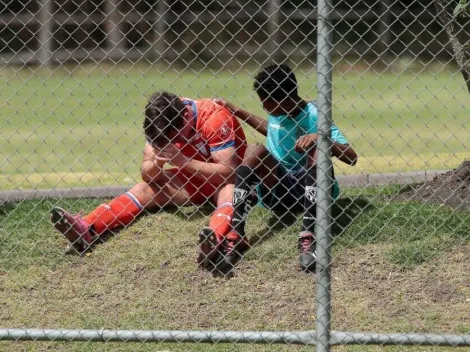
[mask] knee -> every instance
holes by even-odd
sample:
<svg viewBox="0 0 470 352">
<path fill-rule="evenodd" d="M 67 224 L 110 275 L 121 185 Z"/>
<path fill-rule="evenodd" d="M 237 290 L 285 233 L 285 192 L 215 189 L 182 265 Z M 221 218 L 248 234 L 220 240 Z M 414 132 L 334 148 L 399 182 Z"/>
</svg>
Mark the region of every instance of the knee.
<svg viewBox="0 0 470 352">
<path fill-rule="evenodd" d="M 154 183 L 140 182 L 135 185 L 129 192 L 133 194 L 142 205 L 146 208 L 150 206 L 157 195 L 161 192 L 162 186 L 159 181 Z"/>
<path fill-rule="evenodd" d="M 245 157 L 242 164 L 251 168 L 254 168 L 260 164 L 265 159 L 268 154 L 268 152 L 265 146 L 261 144 L 257 143 L 253 144 L 250 144 L 247 148 L 246 152 L 245 153 Z"/>
</svg>

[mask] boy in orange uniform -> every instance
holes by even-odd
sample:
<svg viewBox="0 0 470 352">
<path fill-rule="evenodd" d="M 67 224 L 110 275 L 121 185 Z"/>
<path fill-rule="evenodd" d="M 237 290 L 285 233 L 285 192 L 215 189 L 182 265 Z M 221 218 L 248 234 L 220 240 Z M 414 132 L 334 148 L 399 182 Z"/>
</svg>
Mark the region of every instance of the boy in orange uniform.
<svg viewBox="0 0 470 352">
<path fill-rule="evenodd" d="M 208 236 L 216 236 L 220 242 L 229 231 L 233 207 L 231 203 L 234 185 L 234 171 L 241 162 L 247 145 L 243 129 L 230 111 L 208 99 L 194 100 L 179 97 L 167 92 L 157 92 L 150 97 L 145 109 L 144 129 L 147 142 L 144 149 L 141 170 L 142 182 L 138 183 L 127 192 L 98 207 L 86 216 L 73 215 L 58 207 L 51 210 L 51 219 L 56 229 L 69 240 L 73 249 L 80 254 L 86 252 L 97 238 L 107 231 L 128 225 L 146 209 L 152 209 L 168 205 L 200 205 L 211 199 L 218 207 L 210 218 L 210 226 L 201 231 L 200 238 L 201 249 L 198 260 L 201 264 L 205 264 L 207 257 L 206 241 Z M 164 169 L 166 163 L 170 164 L 174 168 Z"/>
</svg>

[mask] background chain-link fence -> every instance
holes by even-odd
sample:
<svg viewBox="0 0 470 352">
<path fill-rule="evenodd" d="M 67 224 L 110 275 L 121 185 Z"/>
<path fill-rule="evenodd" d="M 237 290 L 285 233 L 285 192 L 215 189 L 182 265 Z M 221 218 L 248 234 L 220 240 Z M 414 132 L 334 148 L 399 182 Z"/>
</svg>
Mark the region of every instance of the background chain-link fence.
<svg viewBox="0 0 470 352">
<path fill-rule="evenodd" d="M 469 114 L 468 6 L 465 0 L 302 1 L 120 0 L 2 0 L 0 8 L 1 117 L 0 128 L 0 326 L 0 340 L 1 350 L 94 350 L 97 346 L 86 341 L 101 341 L 100 350 L 155 350 L 155 346 L 141 342 L 158 342 L 162 350 L 246 351 L 309 350 L 314 343 L 320 351 L 329 351 L 329 345 L 363 345 L 336 347 L 340 350 L 375 350 L 382 347 L 364 345 L 397 345 L 391 348 L 429 351 L 438 345 L 469 346 L 470 260 L 469 249 L 470 209 Z M 301 98 L 317 101 L 320 139 L 318 143 L 317 278 L 298 269 L 298 238 L 303 212 L 289 219 L 259 206 L 250 211 L 246 230 L 251 246 L 229 276 L 197 268 L 198 234 L 213 219 L 214 207 L 202 191 L 207 174 L 195 182 L 173 174 L 156 188 L 141 188 L 146 215 L 104 232 L 90 251 L 77 249 L 64 256 L 67 241 L 50 221 L 50 210 L 59 207 L 89 219 L 112 209 L 112 202 L 142 184 L 141 166 L 145 140 L 143 126 L 145 105 L 153 92 L 164 90 L 192 100 L 220 97 L 260 117 L 268 117 L 253 87 L 255 74 L 271 63 L 287 62 L 296 74 Z M 348 166 L 333 157 L 334 172 L 342 191 L 332 204 L 328 132 L 331 118 L 359 155 L 356 166 Z M 242 122 L 248 142 L 264 144 L 266 138 Z M 188 193 L 200 190 L 203 197 L 182 206 Z M 219 205 L 232 199 L 230 194 L 218 199 Z"/>
</svg>

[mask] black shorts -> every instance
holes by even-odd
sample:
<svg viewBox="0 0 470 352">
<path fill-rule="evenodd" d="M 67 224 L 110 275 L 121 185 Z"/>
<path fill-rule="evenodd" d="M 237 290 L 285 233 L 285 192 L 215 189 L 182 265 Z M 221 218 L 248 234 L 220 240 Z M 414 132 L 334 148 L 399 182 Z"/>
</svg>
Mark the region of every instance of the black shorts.
<svg viewBox="0 0 470 352">
<path fill-rule="evenodd" d="M 281 165 L 277 165 L 275 172 L 278 182 L 271 190 L 262 184 L 258 188 L 258 194 L 259 204 L 264 207 L 269 209 L 274 212 L 279 213 L 284 213 L 288 212 L 297 213 L 304 211 L 305 177 L 307 171 L 303 168 L 295 172 L 291 172 Z M 333 198 L 336 199 L 339 194 L 339 188 L 336 179 L 332 188 Z M 333 172 L 333 179 L 334 177 L 334 170 Z"/>
</svg>

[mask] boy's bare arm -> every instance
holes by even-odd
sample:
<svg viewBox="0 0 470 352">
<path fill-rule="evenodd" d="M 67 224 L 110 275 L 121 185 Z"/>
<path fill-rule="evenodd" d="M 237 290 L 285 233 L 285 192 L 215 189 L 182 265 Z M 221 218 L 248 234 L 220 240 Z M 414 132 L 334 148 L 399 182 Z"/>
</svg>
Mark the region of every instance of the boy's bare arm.
<svg viewBox="0 0 470 352">
<path fill-rule="evenodd" d="M 341 161 L 349 165 L 354 166 L 357 162 L 358 157 L 354 149 L 348 144 L 342 144 L 335 142 L 333 142 L 332 149 L 332 155 L 336 157 Z"/>
<path fill-rule="evenodd" d="M 332 150 L 332 155 L 336 157 L 341 161 L 349 165 L 354 166 L 357 161 L 357 155 L 353 148 L 348 144 L 341 144 L 333 141 Z M 311 148 L 315 148 L 318 140 L 318 134 L 313 133 L 302 136 L 296 141 L 295 148 L 296 152 L 308 152 Z"/>
<path fill-rule="evenodd" d="M 266 120 L 251 113 L 223 99 L 219 98 L 214 98 L 213 101 L 227 108 L 235 116 L 239 119 L 245 122 L 261 134 L 267 137 L 267 130 L 268 124 Z"/>
<path fill-rule="evenodd" d="M 211 153 L 212 159 L 215 162 L 206 162 L 194 160 L 190 160 L 182 167 L 189 172 L 197 174 L 211 183 L 216 185 L 219 184 L 234 182 L 235 172 L 236 168 L 238 165 L 238 159 L 235 147 L 230 147 L 225 149 Z"/>
<path fill-rule="evenodd" d="M 197 175 L 201 178 L 213 184 L 218 184 L 225 183 L 232 179 L 234 175 L 234 171 L 238 164 L 236 151 L 235 147 L 230 147 L 216 152 L 212 152 L 212 158 L 214 162 L 201 161 L 189 158 L 183 154 L 183 153 L 171 143 L 160 150 L 156 156 L 157 161 L 165 162 L 184 170 L 191 174 Z"/>
</svg>

